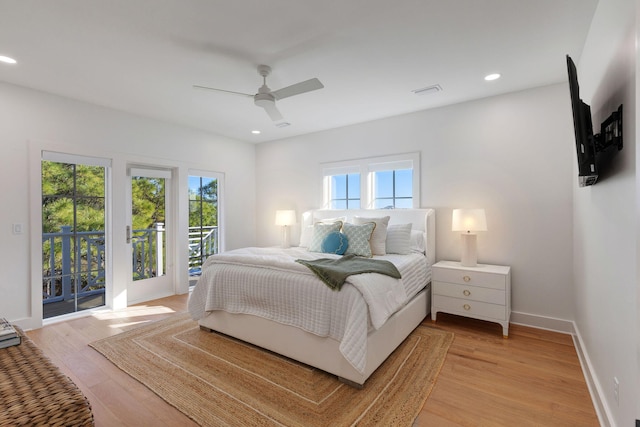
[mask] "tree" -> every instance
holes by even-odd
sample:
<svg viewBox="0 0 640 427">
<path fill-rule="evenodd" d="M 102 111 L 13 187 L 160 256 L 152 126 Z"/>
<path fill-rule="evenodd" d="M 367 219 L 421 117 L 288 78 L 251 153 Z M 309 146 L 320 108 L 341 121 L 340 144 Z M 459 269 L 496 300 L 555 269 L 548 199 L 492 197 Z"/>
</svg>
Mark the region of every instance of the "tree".
<svg viewBox="0 0 640 427">
<path fill-rule="evenodd" d="M 189 200 L 189 227 L 196 227 L 217 226 L 217 213 L 218 191 L 218 181 L 214 179 L 210 179 L 205 185 L 201 177 L 201 184 L 197 191 L 190 189 Z"/>
</svg>

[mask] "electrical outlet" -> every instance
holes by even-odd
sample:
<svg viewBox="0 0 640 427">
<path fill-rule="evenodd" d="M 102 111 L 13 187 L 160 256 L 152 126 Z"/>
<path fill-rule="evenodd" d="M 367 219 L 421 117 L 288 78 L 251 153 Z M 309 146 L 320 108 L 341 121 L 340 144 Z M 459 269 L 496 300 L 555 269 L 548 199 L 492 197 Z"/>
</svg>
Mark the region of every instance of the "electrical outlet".
<svg viewBox="0 0 640 427">
<path fill-rule="evenodd" d="M 618 404 L 619 406 L 619 381 L 616 376 L 613 378 L 614 386 L 614 397 L 617 405 Z"/>
</svg>

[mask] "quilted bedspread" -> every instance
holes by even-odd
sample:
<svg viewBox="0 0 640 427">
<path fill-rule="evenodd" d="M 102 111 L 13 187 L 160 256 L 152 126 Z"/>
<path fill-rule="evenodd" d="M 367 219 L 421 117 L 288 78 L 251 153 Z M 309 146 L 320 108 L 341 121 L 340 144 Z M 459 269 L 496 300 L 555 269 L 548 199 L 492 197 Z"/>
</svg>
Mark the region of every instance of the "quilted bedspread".
<svg viewBox="0 0 640 427">
<path fill-rule="evenodd" d="M 396 266 L 402 277 L 398 279 L 375 273 L 366 273 L 349 276 L 339 292 L 330 289 L 306 267 L 294 261 L 298 259 L 311 260 L 321 258 L 339 258 L 339 255 L 310 252 L 302 248 L 243 248 L 209 257 L 203 266 L 202 274 L 189 299 L 189 310 L 193 318 L 197 320 L 206 316 L 207 312 L 217 310 L 255 315 L 274 321 L 299 328 L 322 337 L 330 337 L 340 342 L 340 351 L 356 370 L 363 373 L 365 368 L 367 335 L 370 327 L 377 329 L 384 324 L 389 317 L 408 302 L 430 280 L 428 267 L 424 256 L 418 254 L 378 256 L 374 258 L 388 260 Z"/>
</svg>

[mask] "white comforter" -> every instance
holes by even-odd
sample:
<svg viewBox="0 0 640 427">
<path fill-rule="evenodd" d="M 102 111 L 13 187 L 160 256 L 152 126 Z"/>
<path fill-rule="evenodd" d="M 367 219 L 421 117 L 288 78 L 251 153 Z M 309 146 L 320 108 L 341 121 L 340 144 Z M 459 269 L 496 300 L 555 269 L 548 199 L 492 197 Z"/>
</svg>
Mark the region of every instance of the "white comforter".
<svg viewBox="0 0 640 427">
<path fill-rule="evenodd" d="M 307 267 L 295 262 L 296 259 L 338 258 L 338 255 L 315 253 L 299 248 L 282 249 L 276 248 L 244 248 L 209 257 L 203 267 L 203 272 L 189 300 L 189 311 L 195 320 L 205 317 L 208 311 L 223 310 L 233 313 L 251 314 L 296 327 L 320 336 L 327 336 L 340 341 L 340 350 L 346 359 L 360 372 L 364 372 L 366 356 L 366 341 L 369 325 L 377 329 L 429 281 L 424 255 L 389 255 L 375 258 L 386 259 L 394 263 L 402 275 L 402 279 L 395 279 L 384 275 L 371 273 L 350 276 L 340 291 L 333 291 L 315 276 Z"/>
</svg>

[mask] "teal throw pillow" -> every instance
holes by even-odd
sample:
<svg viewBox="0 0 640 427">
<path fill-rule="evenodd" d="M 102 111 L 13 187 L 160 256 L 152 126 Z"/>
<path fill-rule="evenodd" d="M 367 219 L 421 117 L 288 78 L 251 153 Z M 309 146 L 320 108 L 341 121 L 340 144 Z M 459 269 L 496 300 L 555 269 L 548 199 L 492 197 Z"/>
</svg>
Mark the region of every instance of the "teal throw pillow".
<svg viewBox="0 0 640 427">
<path fill-rule="evenodd" d="M 341 255 L 343 255 L 347 249 L 348 245 L 348 240 L 346 236 L 342 233 L 334 231 L 326 235 L 321 245 L 321 249 L 323 253 L 331 253 Z"/>
<path fill-rule="evenodd" d="M 342 226 L 342 221 L 337 221 L 333 223 L 318 223 L 314 224 L 313 229 L 313 234 L 308 250 L 311 252 L 322 252 L 321 245 L 327 235 L 333 232 L 339 232 Z"/>
</svg>

